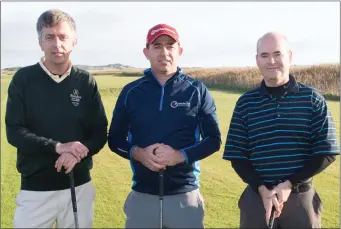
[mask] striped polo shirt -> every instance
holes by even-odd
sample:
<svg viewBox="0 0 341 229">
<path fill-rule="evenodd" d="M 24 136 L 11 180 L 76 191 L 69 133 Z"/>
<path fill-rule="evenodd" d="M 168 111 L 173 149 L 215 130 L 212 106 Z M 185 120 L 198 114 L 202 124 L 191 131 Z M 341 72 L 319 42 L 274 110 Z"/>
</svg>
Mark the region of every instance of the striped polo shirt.
<svg viewBox="0 0 341 229">
<path fill-rule="evenodd" d="M 266 91 L 264 80 L 259 87 L 242 95 L 237 101 L 231 121 L 229 130 L 227 136 L 223 159 L 229 160 L 236 159 L 247 159 L 251 161 L 263 182 L 276 184 L 287 179 L 306 163 L 314 155 L 322 155 L 324 154 L 335 155 L 339 154 L 339 147 L 336 136 L 336 131 L 333 120 L 324 97 L 315 89 L 300 83 L 296 81 L 294 76 L 290 75 L 289 86 L 287 91 L 283 96 L 274 97 Z"/>
</svg>

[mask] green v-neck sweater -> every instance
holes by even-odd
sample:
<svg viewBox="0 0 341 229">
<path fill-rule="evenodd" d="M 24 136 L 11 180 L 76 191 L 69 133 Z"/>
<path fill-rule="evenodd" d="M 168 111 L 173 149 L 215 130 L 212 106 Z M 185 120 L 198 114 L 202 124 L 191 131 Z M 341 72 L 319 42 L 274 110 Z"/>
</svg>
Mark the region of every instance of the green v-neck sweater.
<svg viewBox="0 0 341 229">
<path fill-rule="evenodd" d="M 60 83 L 56 82 L 37 64 L 22 68 L 15 73 L 8 88 L 8 96 L 5 121 L 7 138 L 9 143 L 17 148 L 17 169 L 21 175 L 21 190 L 43 191 L 60 190 L 69 188 L 69 179 L 64 170 L 58 173 L 54 165 L 60 155 L 56 153 L 55 147 L 57 142 L 64 143 L 78 141 L 85 145 L 89 150 L 88 156 L 74 166 L 75 186 L 81 185 L 91 180 L 89 169 L 93 167 L 92 156 L 100 151 L 105 145 L 107 138 L 107 119 L 95 79 L 86 71 L 73 67 L 69 76 Z"/>
</svg>

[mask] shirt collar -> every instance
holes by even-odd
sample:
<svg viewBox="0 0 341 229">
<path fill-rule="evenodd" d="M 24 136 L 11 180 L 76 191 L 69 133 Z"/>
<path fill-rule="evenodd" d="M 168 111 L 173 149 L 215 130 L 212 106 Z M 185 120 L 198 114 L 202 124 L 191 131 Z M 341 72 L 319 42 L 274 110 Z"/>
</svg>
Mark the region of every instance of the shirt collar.
<svg viewBox="0 0 341 229">
<path fill-rule="evenodd" d="M 52 79 L 58 83 L 62 81 L 68 76 L 70 75 L 72 67 L 72 63 L 73 62 L 69 61 L 69 67 L 68 69 L 62 76 L 56 75 L 52 73 L 48 70 L 44 64 L 45 60 L 45 59 L 44 55 L 40 60 L 39 63 L 41 67 Z"/>
<path fill-rule="evenodd" d="M 150 68 L 148 68 L 144 70 L 144 75 L 153 79 L 160 85 L 161 85 L 159 81 L 156 77 L 152 71 L 152 69 Z M 165 84 L 169 83 L 170 82 L 176 78 L 184 74 L 183 73 L 183 72 L 181 68 L 179 67 L 177 67 L 177 72 L 170 78 L 169 78 Z"/>
<path fill-rule="evenodd" d="M 292 74 L 289 74 L 289 82 L 290 82 L 287 93 L 298 93 L 299 91 L 299 86 L 295 78 Z M 266 90 L 265 83 L 264 79 L 263 79 L 260 86 L 258 90 L 260 94 L 264 96 L 268 96 L 270 95 L 268 91 Z"/>
</svg>

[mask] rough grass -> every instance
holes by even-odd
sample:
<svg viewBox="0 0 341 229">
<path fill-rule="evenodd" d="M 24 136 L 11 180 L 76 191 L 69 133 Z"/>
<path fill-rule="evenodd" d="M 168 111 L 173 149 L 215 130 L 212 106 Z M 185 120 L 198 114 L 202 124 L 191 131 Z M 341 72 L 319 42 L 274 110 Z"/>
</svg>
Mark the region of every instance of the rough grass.
<svg viewBox="0 0 341 229">
<path fill-rule="evenodd" d="M 210 88 L 234 91 L 241 93 L 254 88 L 254 87 L 258 86 L 262 78 L 257 67 L 246 67 L 244 68 L 183 68 L 184 72 L 192 77 L 200 79 L 203 82 Z M 324 94 L 326 98 L 334 100 L 340 100 L 340 64 L 331 64 L 329 65 L 303 66 L 293 66 L 291 73 L 296 77 L 298 81 L 318 89 Z M 135 77 L 142 76 L 143 69 L 126 69 L 122 70 L 104 70 L 100 72 L 94 72 L 95 75 L 101 75 L 129 77 Z"/>
<path fill-rule="evenodd" d="M 197 78 L 204 82 L 206 85 L 212 88 L 223 89 L 230 89 L 242 91 L 246 91 L 254 88 L 259 85 L 262 78 L 257 68 L 253 68 L 229 68 L 195 69 L 186 69 L 184 72 L 195 78 Z M 340 65 L 320 65 L 316 66 L 312 66 L 304 67 L 300 66 L 291 68 L 291 72 L 300 82 L 319 89 L 327 98 L 339 100 L 340 92 Z"/>
</svg>

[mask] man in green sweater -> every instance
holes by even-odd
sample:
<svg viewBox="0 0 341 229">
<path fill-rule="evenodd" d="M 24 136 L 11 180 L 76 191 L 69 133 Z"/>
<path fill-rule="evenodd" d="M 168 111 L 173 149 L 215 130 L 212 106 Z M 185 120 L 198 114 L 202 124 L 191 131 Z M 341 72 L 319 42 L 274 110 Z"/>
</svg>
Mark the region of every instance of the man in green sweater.
<svg viewBox="0 0 341 229">
<path fill-rule="evenodd" d="M 107 119 L 95 79 L 87 72 L 73 66 L 69 58 L 72 49 L 76 44 L 76 28 L 74 20 L 67 14 L 59 10 L 50 10 L 43 13 L 37 21 L 37 30 L 41 49 L 44 53 L 44 57 L 36 64 L 22 68 L 16 72 L 9 86 L 5 121 L 8 142 L 17 148 L 17 169 L 21 175 L 21 188 L 16 200 L 17 205 L 14 217 L 14 228 L 52 228 L 55 221 L 57 228 L 67 228 L 74 227 L 74 221 L 72 208 L 68 173 L 73 169 L 75 181 L 78 210 L 79 226 L 89 228 L 93 224 L 95 190 L 91 181 L 90 170 L 92 166 L 92 156 L 99 152 L 106 144 L 107 136 Z"/>
</svg>

